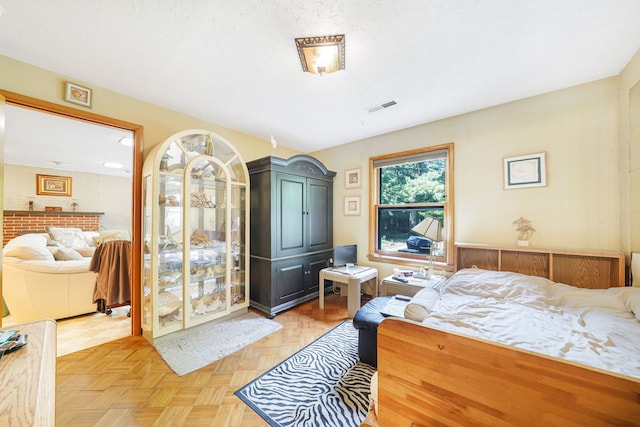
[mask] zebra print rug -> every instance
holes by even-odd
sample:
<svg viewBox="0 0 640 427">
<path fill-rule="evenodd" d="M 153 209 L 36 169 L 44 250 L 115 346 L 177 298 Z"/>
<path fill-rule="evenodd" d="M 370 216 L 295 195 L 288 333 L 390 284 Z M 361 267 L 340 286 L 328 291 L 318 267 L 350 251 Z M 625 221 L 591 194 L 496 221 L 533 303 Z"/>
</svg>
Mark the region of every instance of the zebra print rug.
<svg viewBox="0 0 640 427">
<path fill-rule="evenodd" d="M 366 416 L 369 408 L 370 380 L 375 370 L 369 365 L 358 361 L 358 333 L 350 321 L 345 321 L 267 372 L 234 393 L 273 427 L 314 426 L 358 427 Z"/>
</svg>

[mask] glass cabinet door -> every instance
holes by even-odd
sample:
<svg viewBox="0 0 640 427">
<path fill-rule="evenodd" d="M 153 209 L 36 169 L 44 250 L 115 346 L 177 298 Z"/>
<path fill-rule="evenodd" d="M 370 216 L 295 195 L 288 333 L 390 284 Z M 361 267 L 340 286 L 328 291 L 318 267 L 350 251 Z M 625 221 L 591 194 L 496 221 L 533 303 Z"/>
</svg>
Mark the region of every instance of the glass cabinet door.
<svg viewBox="0 0 640 427">
<path fill-rule="evenodd" d="M 247 301 L 245 292 L 246 288 L 246 269 L 247 263 L 245 239 L 246 215 L 246 188 L 236 185 L 232 185 L 230 201 L 231 207 L 230 211 L 232 224 L 230 236 L 230 246 L 232 262 L 232 268 L 230 272 L 230 301 L 231 305 L 243 304 Z"/>
<path fill-rule="evenodd" d="M 185 301 L 189 302 L 187 308 L 188 314 L 188 322 L 196 324 L 209 319 L 215 313 L 227 310 L 227 272 L 228 258 L 227 203 L 228 182 L 225 168 L 217 163 L 215 159 L 206 157 L 197 157 L 188 168 L 187 174 L 189 207 L 188 212 L 188 227 L 184 242 L 188 242 L 189 265 L 184 273 L 188 272 L 188 286 L 185 293 Z"/>
</svg>

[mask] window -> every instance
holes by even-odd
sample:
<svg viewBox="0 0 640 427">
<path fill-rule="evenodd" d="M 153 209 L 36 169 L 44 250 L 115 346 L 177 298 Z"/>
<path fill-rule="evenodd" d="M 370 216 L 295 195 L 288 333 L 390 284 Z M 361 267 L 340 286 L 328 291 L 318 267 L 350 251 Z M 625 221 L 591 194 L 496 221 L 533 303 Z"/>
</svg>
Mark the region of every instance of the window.
<svg viewBox="0 0 640 427">
<path fill-rule="evenodd" d="M 370 158 L 370 166 L 373 177 L 370 190 L 373 204 L 370 234 L 370 244 L 372 256 L 378 259 L 383 256 L 389 262 L 426 262 L 429 257 L 433 256 L 437 262 L 453 265 L 453 260 L 449 255 L 453 253 L 451 238 L 453 231 L 453 203 L 449 199 L 453 183 L 453 143 L 449 144 Z"/>
</svg>

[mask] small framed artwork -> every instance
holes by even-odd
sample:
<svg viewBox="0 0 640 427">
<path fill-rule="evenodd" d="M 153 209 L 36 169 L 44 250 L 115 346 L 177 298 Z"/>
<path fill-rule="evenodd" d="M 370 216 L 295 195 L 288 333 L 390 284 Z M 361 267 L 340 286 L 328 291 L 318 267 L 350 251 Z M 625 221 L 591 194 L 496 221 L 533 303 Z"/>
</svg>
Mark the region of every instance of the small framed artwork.
<svg viewBox="0 0 640 427">
<path fill-rule="evenodd" d="M 506 158 L 504 160 L 504 189 L 510 189 L 546 186 L 546 165 L 545 152 Z"/>
<path fill-rule="evenodd" d="M 92 96 L 92 90 L 78 85 L 70 82 L 66 82 L 65 89 L 65 101 L 76 104 L 81 105 L 85 107 L 91 108 Z"/>
<path fill-rule="evenodd" d="M 347 215 L 360 215 L 360 198 L 359 196 L 355 196 L 353 197 L 345 197 L 344 214 Z"/>
<path fill-rule="evenodd" d="M 60 196 L 72 196 L 72 181 L 71 177 L 61 176 L 55 176 L 38 174 L 36 175 L 37 183 L 37 195 Z"/>
<path fill-rule="evenodd" d="M 361 188 L 361 171 L 360 167 L 355 169 L 350 169 L 345 171 L 345 188 Z"/>
</svg>

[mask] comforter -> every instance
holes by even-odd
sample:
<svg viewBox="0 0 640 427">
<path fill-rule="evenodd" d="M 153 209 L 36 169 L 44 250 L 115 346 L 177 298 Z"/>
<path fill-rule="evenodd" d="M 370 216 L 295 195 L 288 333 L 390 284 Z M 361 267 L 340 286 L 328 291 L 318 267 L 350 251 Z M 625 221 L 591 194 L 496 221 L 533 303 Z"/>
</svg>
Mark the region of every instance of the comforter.
<svg viewBox="0 0 640 427">
<path fill-rule="evenodd" d="M 439 298 L 434 299 L 422 323 L 428 326 L 480 338 L 626 375 L 640 378 L 640 288 L 584 289 L 550 281 L 544 278 L 508 272 L 498 272 L 473 268 L 460 270 L 439 289 Z"/>
</svg>

